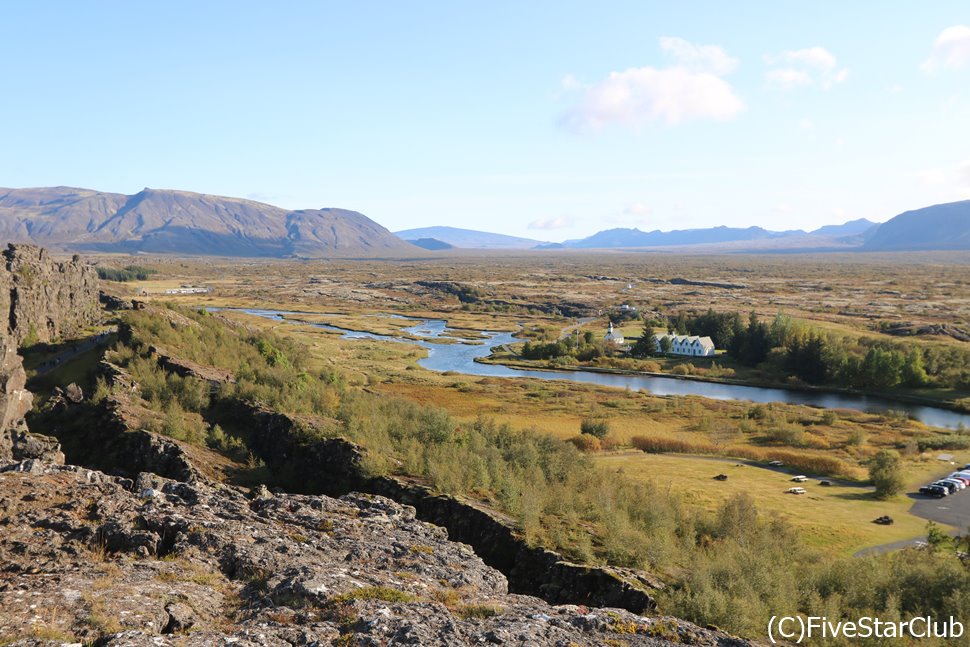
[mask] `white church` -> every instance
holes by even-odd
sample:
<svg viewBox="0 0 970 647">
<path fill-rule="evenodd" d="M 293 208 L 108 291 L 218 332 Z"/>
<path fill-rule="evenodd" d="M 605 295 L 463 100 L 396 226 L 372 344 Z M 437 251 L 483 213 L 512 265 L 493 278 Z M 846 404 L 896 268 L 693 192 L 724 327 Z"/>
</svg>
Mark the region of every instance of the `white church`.
<svg viewBox="0 0 970 647">
<path fill-rule="evenodd" d="M 623 335 L 619 331 L 614 329 L 612 321 L 610 321 L 608 331 L 604 337 L 604 340 L 617 346 L 622 346 L 625 342 Z"/>
<path fill-rule="evenodd" d="M 665 337 L 670 340 L 671 344 L 668 354 L 690 356 L 715 356 L 715 347 L 710 337 L 706 336 L 705 337 L 682 335 L 655 334 L 654 338 L 657 353 L 663 353 L 661 341 Z"/>
</svg>

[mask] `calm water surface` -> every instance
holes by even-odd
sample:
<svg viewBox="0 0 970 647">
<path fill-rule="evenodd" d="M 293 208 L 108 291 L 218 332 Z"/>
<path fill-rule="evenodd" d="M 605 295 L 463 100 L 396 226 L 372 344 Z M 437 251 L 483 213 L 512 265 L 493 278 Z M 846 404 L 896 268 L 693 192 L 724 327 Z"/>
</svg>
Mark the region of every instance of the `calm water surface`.
<svg viewBox="0 0 970 647">
<path fill-rule="evenodd" d="M 306 325 L 343 333 L 344 339 L 367 339 L 393 341 L 421 346 L 428 351 L 428 356 L 417 363 L 424 368 L 440 372 L 449 371 L 477 376 L 563 380 L 634 390 L 644 390 L 656 395 L 693 395 L 722 400 L 738 400 L 759 403 L 780 402 L 828 408 L 841 408 L 868 411 L 901 410 L 928 425 L 954 429 L 961 425 L 970 426 L 970 415 L 936 407 L 919 405 L 870 396 L 794 391 L 783 389 L 704 382 L 660 376 L 626 375 L 579 371 L 539 371 L 475 362 L 476 358 L 487 357 L 495 347 L 520 341 L 507 332 L 482 331 L 478 337 L 457 337 L 457 331 L 447 328 L 445 320 L 412 319 L 416 324 L 403 330 L 420 340 L 341 329 L 327 324 L 300 322 Z M 320 314 L 257 309 L 241 309 L 247 314 L 282 321 L 285 315 Z M 437 338 L 454 340 L 459 343 L 435 343 Z M 470 335 L 469 331 L 461 331 L 460 335 Z M 411 319 L 398 315 L 392 315 L 396 318 Z"/>
</svg>

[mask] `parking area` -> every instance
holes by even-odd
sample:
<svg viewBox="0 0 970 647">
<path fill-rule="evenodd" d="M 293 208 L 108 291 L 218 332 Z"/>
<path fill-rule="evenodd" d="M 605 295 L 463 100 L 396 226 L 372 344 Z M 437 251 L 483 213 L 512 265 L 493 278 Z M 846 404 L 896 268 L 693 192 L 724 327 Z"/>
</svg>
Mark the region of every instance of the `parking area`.
<svg viewBox="0 0 970 647">
<path fill-rule="evenodd" d="M 939 498 L 932 498 L 913 493 L 908 495 L 914 502 L 909 511 L 913 515 L 945 525 L 952 526 L 965 532 L 970 525 L 970 490 Z"/>
</svg>

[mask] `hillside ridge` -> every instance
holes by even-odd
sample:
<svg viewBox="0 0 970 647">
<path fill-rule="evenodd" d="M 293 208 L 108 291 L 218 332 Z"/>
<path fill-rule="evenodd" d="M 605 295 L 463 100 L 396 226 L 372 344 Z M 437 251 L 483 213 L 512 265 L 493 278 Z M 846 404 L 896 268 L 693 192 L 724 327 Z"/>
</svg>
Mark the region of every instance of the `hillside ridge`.
<svg viewBox="0 0 970 647">
<path fill-rule="evenodd" d="M 356 211 L 334 208 L 290 210 L 246 199 L 175 190 L 145 188 L 132 196 L 71 187 L 0 189 L 0 237 L 12 242 L 29 242 L 71 251 L 237 256 L 242 257 L 324 257 L 334 255 L 373 255 L 421 252 L 418 248 L 403 241 L 377 223 Z"/>
</svg>

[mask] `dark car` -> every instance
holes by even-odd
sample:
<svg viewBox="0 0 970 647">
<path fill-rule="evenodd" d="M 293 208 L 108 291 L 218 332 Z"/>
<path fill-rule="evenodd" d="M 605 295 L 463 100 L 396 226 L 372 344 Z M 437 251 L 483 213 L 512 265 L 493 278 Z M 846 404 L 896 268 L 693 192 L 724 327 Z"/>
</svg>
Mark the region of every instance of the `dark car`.
<svg viewBox="0 0 970 647">
<path fill-rule="evenodd" d="M 941 486 L 928 485 L 920 488 L 918 492 L 922 495 L 938 498 L 941 498 L 948 495 L 949 491 L 945 488 Z"/>
<path fill-rule="evenodd" d="M 931 484 L 933 486 L 942 487 L 946 489 L 948 494 L 952 494 L 957 491 L 957 487 L 955 483 L 949 483 L 945 481 L 938 481 Z"/>
</svg>

